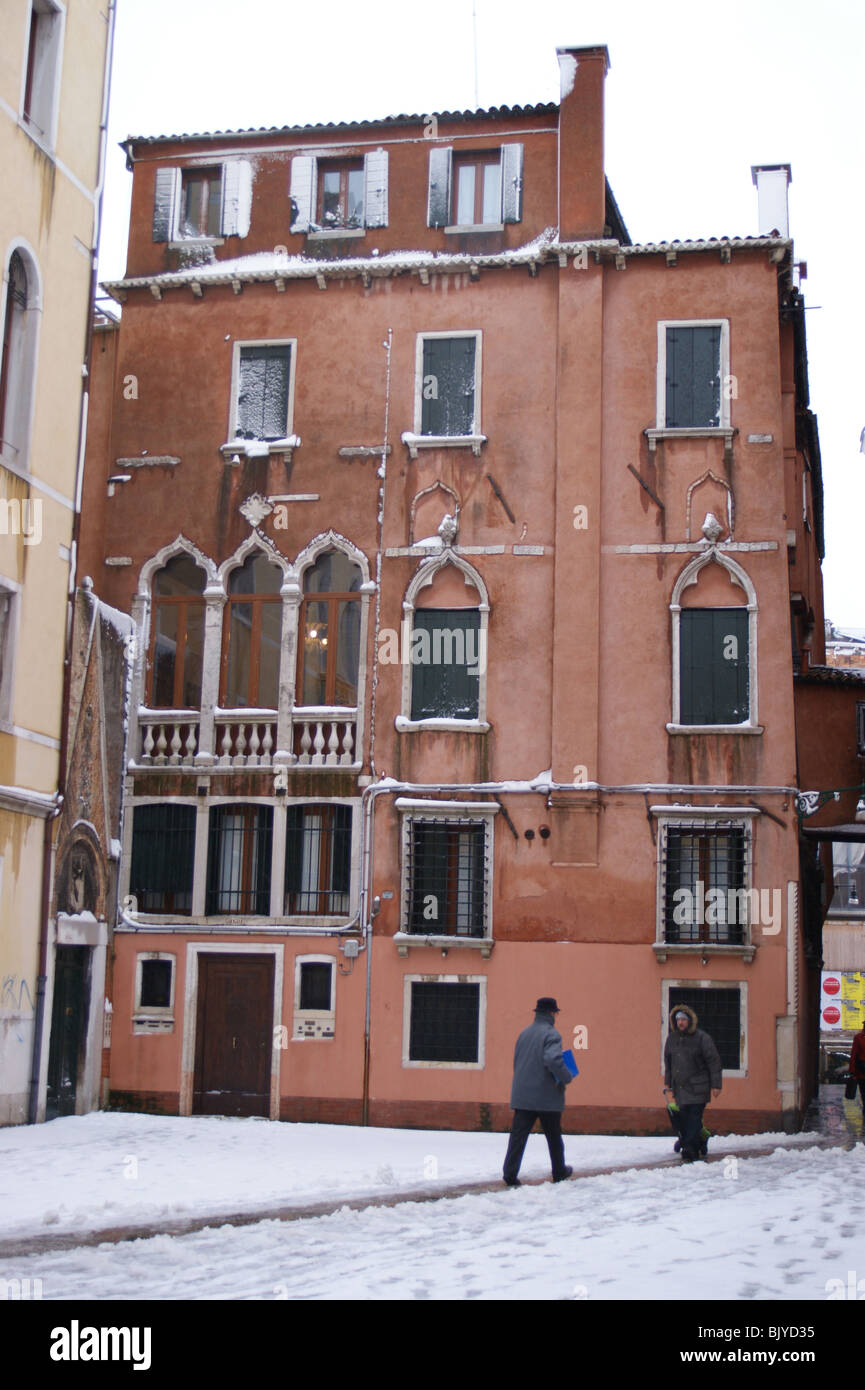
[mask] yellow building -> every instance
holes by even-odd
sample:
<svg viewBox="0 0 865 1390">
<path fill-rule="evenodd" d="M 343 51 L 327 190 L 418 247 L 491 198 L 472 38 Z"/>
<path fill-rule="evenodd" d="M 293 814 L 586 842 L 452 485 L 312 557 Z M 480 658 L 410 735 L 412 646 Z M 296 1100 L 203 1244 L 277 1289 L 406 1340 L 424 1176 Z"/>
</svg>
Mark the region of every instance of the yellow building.
<svg viewBox="0 0 865 1390">
<path fill-rule="evenodd" d="M 2 42 L 0 46 L 0 161 L 4 182 L 0 224 L 2 358 L 0 362 L 0 1124 L 44 1118 L 49 1062 L 50 1007 L 57 940 L 49 921 L 54 823 L 63 764 L 62 721 L 70 575 L 74 567 L 79 462 L 86 409 L 88 326 L 99 219 L 114 0 L 2 0 Z M 78 1006 L 86 1018 L 97 981 L 83 980 L 79 1005 L 70 1004 L 70 1028 Z M 94 920 L 92 935 L 104 934 L 104 924 Z"/>
</svg>

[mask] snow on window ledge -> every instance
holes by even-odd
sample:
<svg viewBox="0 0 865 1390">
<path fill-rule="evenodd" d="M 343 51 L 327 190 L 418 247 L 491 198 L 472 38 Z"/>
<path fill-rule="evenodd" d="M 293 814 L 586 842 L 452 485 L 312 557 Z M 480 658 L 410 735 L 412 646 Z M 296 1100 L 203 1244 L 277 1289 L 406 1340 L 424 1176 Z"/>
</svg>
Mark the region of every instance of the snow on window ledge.
<svg viewBox="0 0 865 1390">
<path fill-rule="evenodd" d="M 443 229 L 446 234 L 457 234 L 488 233 L 504 232 L 504 222 L 494 222 L 496 223 L 470 224 L 462 224 L 447 226 Z"/>
<path fill-rule="evenodd" d="M 717 734 L 762 735 L 765 727 L 748 723 L 737 724 L 685 725 L 673 723 L 668 723 L 665 728 L 670 735 Z"/>
<path fill-rule="evenodd" d="M 487 733 L 491 727 L 488 722 L 477 719 L 466 719 L 435 717 L 415 720 L 399 715 L 394 720 L 396 730 L 401 733 L 422 730 L 477 733 Z"/>
<path fill-rule="evenodd" d="M 406 430 L 401 436 L 401 440 L 408 448 L 411 459 L 417 458 L 418 449 L 470 447 L 475 456 L 479 457 L 483 445 L 488 442 L 487 436 L 481 434 L 464 436 L 445 436 L 419 435 Z"/>
<path fill-rule="evenodd" d="M 278 439 L 264 440 L 236 438 L 220 446 L 220 452 L 227 462 L 239 462 L 242 457 L 249 459 L 268 456 L 274 453 L 284 453 L 290 463 L 293 450 L 300 447 L 302 442 L 300 436 L 290 435 Z"/>
</svg>

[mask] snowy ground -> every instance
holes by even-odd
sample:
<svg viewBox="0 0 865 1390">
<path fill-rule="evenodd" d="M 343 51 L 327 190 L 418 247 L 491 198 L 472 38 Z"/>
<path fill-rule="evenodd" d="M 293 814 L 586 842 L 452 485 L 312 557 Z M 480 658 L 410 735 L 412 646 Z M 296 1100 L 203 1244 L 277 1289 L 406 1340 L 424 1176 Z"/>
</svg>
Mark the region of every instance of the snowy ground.
<svg viewBox="0 0 865 1390">
<path fill-rule="evenodd" d="M 825 1300 L 856 1271 L 865 1284 L 865 1148 L 821 1150 L 804 1134 L 766 1157 L 747 1158 L 748 1149 L 780 1140 L 779 1135 L 713 1141 L 728 1157 L 716 1164 L 634 1171 L 624 1165 L 670 1157 L 669 1139 L 566 1137 L 567 1158 L 578 1169 L 621 1164 L 622 1171 L 565 1183 L 360 1210 L 284 1222 L 268 1220 L 244 1227 L 214 1226 L 199 1232 L 0 1259 L 0 1279 L 41 1280 L 42 1299 L 199 1299 L 590 1299 Z M 0 1240 L 261 1208 L 405 1192 L 499 1177 L 505 1135 L 273 1124 L 253 1120 L 179 1119 L 134 1115 L 98 1114 L 0 1132 Z M 543 1137 L 531 1136 L 522 1177 L 549 1174 Z"/>
</svg>

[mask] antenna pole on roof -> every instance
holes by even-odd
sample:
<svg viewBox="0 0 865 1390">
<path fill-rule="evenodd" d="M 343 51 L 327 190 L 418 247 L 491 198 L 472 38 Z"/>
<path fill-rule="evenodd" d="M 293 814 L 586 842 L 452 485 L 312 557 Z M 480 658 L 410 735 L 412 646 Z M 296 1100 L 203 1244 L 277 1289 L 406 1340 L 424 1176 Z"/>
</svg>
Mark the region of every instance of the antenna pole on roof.
<svg viewBox="0 0 865 1390">
<path fill-rule="evenodd" d="M 476 0 L 472 0 L 473 38 L 474 64 L 474 103 L 475 109 L 479 109 L 478 80 L 478 54 L 477 31 L 476 4 Z"/>
</svg>

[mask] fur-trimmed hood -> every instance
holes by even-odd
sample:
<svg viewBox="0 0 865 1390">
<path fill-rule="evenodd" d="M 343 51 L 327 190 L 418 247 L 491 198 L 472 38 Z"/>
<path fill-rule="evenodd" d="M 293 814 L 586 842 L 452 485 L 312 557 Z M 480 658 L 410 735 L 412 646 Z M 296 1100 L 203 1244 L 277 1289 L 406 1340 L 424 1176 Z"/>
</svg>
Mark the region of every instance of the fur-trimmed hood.
<svg viewBox="0 0 865 1390">
<path fill-rule="evenodd" d="M 677 1013 L 682 1012 L 686 1014 L 690 1020 L 686 1035 L 692 1035 L 696 1032 L 698 1023 L 698 1017 L 695 1012 L 691 1007 L 685 1005 L 677 1004 L 671 1009 L 669 1021 L 669 1028 L 670 1032 L 678 1035 L 678 1030 L 675 1024 L 675 1017 Z"/>
</svg>

